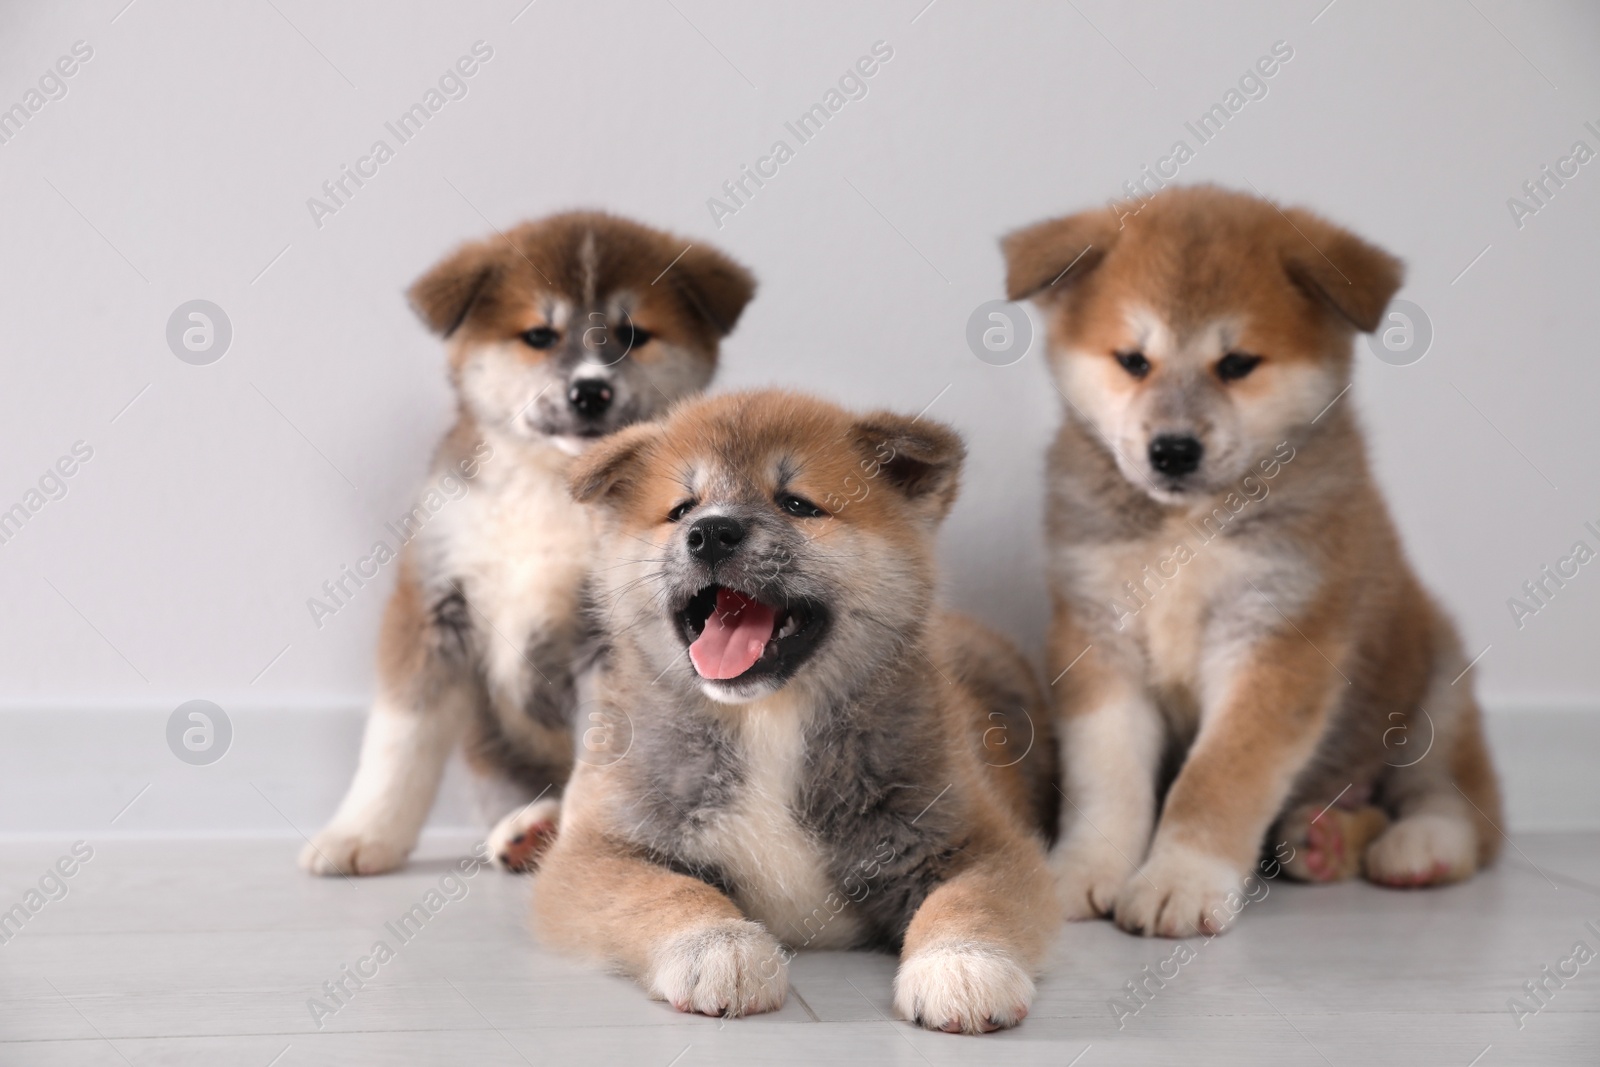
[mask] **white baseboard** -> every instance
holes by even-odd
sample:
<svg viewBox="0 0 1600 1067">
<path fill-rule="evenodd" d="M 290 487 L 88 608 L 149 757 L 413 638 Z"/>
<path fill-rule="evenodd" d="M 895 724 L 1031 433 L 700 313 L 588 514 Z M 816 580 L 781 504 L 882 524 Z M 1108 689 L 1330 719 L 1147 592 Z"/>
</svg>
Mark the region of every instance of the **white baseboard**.
<svg viewBox="0 0 1600 1067">
<path fill-rule="evenodd" d="M 234 735 L 225 756 L 210 766 L 192 766 L 177 759 L 166 744 L 168 709 L 152 710 L 0 710 L 0 838 L 298 836 L 316 831 L 333 811 L 353 771 L 363 719 L 359 710 L 240 710 L 229 713 Z M 1600 830 L 1600 774 L 1593 763 L 1600 750 L 1600 708 L 1559 710 L 1522 708 L 1490 711 L 1487 725 L 1506 800 L 1506 829 L 1518 831 Z M 451 767 L 428 827 L 435 832 L 482 833 L 470 775 L 458 764 Z"/>
<path fill-rule="evenodd" d="M 1489 708 L 1485 717 L 1494 762 L 1501 779 L 1507 829 L 1525 832 L 1600 830 L 1600 774 L 1594 764 L 1600 750 L 1600 707 L 1573 708 Z"/>
</svg>

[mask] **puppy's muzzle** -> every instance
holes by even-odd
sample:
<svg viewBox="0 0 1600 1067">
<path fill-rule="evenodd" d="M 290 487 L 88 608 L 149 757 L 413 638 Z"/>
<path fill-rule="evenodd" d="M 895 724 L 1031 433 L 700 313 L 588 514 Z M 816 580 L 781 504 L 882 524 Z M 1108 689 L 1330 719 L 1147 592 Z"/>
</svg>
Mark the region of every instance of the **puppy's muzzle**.
<svg viewBox="0 0 1600 1067">
<path fill-rule="evenodd" d="M 1149 461 L 1153 469 L 1162 474 L 1173 477 L 1181 477 L 1192 473 L 1199 468 L 1204 451 L 1204 445 L 1195 437 L 1175 434 L 1164 434 L 1152 439 L 1148 449 Z"/>
</svg>

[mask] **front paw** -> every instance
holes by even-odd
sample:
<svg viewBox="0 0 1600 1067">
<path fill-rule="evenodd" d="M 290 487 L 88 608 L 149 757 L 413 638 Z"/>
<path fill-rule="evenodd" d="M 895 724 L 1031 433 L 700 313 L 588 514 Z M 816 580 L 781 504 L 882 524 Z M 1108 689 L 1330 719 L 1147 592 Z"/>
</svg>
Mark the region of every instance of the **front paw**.
<svg viewBox="0 0 1600 1067">
<path fill-rule="evenodd" d="M 1066 840 L 1051 855 L 1050 862 L 1055 878 L 1058 900 L 1068 921 L 1100 918 L 1111 913 L 1119 891 L 1137 869 L 1129 858 L 1119 852 L 1102 838 Z"/>
<path fill-rule="evenodd" d="M 1025 1018 L 1034 995 L 1034 984 L 1028 973 L 1004 950 L 998 947 L 969 941 L 924 947 L 903 962 L 895 978 L 895 1008 L 902 1016 L 930 1029 L 953 1033 L 979 1034 L 1014 1026 Z"/>
<path fill-rule="evenodd" d="M 1114 918 L 1119 927 L 1131 933 L 1174 938 L 1219 934 L 1228 928 L 1244 905 L 1240 875 L 1228 861 L 1182 846 L 1154 849 L 1149 860 L 1123 886 L 1115 901 Z"/>
<path fill-rule="evenodd" d="M 352 832 L 330 826 L 313 837 L 298 855 L 301 868 L 318 875 L 377 875 L 396 869 L 404 863 L 410 850 L 410 845 L 373 834 Z"/>
<path fill-rule="evenodd" d="M 652 996 L 669 1001 L 678 1011 L 718 1016 L 738 1016 L 775 1010 L 783 1005 L 787 992 L 786 951 L 760 924 L 741 919 L 733 919 L 691 929 L 673 938 L 657 954 L 648 986 Z"/>
</svg>

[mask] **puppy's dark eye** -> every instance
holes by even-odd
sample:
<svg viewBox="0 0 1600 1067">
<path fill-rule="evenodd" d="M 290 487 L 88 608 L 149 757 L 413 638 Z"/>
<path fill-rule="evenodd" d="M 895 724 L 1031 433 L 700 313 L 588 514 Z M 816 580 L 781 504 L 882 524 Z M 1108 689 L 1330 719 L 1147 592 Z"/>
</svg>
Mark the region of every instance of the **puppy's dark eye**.
<svg viewBox="0 0 1600 1067">
<path fill-rule="evenodd" d="M 558 332 L 547 326 L 539 326 L 529 330 L 522 335 L 523 340 L 531 347 L 537 350 L 545 350 L 553 346 L 559 338 Z"/>
<path fill-rule="evenodd" d="M 631 323 L 625 322 L 617 328 L 616 336 L 624 351 L 631 351 L 645 345 L 652 339 L 653 335 L 647 331 Z"/>
<path fill-rule="evenodd" d="M 783 494 L 776 499 L 780 508 L 788 514 L 799 518 L 820 518 L 826 515 L 825 511 L 804 498 L 791 494 Z"/>
<path fill-rule="evenodd" d="M 1241 379 L 1250 374 L 1262 361 L 1262 357 L 1233 352 L 1225 355 L 1216 365 L 1216 373 L 1222 381 L 1229 382 Z"/>
<path fill-rule="evenodd" d="M 680 502 L 667 514 L 667 521 L 674 523 L 679 521 L 691 510 L 697 505 L 697 501 L 691 499 Z"/>
<path fill-rule="evenodd" d="M 1115 357 L 1124 370 L 1136 379 L 1142 379 L 1148 375 L 1152 365 L 1141 351 L 1115 353 Z"/>
</svg>

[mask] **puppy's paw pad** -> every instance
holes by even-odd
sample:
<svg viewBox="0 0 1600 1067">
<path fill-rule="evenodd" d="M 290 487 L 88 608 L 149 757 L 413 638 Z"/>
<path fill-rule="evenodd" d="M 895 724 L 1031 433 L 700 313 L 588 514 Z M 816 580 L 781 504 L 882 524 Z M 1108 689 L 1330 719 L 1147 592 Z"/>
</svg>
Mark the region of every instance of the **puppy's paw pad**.
<svg viewBox="0 0 1600 1067">
<path fill-rule="evenodd" d="M 1289 814 L 1282 823 L 1281 837 L 1293 850 L 1293 856 L 1282 865 L 1285 873 L 1295 880 L 1307 882 L 1332 882 L 1346 879 L 1360 872 L 1362 855 L 1367 845 L 1388 826 L 1388 819 L 1379 808 L 1368 806 L 1350 810 L 1339 808 L 1319 809 L 1307 805 Z"/>
<path fill-rule="evenodd" d="M 1172 848 L 1157 854 L 1123 885 L 1115 903 L 1114 920 L 1123 930 L 1141 935 L 1180 938 L 1225 932 L 1243 907 L 1245 898 L 1240 889 L 1239 874 L 1225 861 L 1190 849 Z"/>
<path fill-rule="evenodd" d="M 787 991 L 786 954 L 782 946 L 758 923 L 733 918 L 687 931 L 670 940 L 657 954 L 650 983 L 651 994 L 670 1003 L 679 1011 L 717 1016 L 735 1016 L 761 1013 L 782 1007 Z"/>
<path fill-rule="evenodd" d="M 978 1034 L 1015 1026 L 1025 1018 L 1034 995 L 1034 984 L 1028 973 L 1001 947 L 976 943 L 953 943 L 923 948 L 903 962 L 895 978 L 895 1007 L 901 1016 L 929 1029 L 953 1033 Z"/>
<path fill-rule="evenodd" d="M 1457 882 L 1471 876 L 1476 869 L 1477 845 L 1474 827 L 1466 820 L 1438 814 L 1421 814 L 1400 820 L 1375 840 L 1367 850 L 1364 859 L 1365 876 L 1374 883 L 1397 888 L 1412 888 Z"/>
<path fill-rule="evenodd" d="M 1049 859 L 1055 877 L 1058 899 L 1066 919 L 1072 921 L 1101 918 L 1111 913 L 1118 893 L 1136 869 L 1129 861 L 1104 842 L 1079 844 L 1069 840 L 1056 849 Z"/>
<path fill-rule="evenodd" d="M 318 875 L 376 875 L 397 869 L 403 864 L 410 850 L 405 845 L 378 837 L 330 829 L 318 833 L 303 849 L 298 857 L 301 868 Z"/>
<path fill-rule="evenodd" d="M 559 823 L 560 803 L 555 800 L 541 800 L 506 815 L 494 828 L 488 836 L 488 851 L 497 867 L 512 872 L 525 872 L 535 869 L 542 854 L 555 842 Z"/>
</svg>

